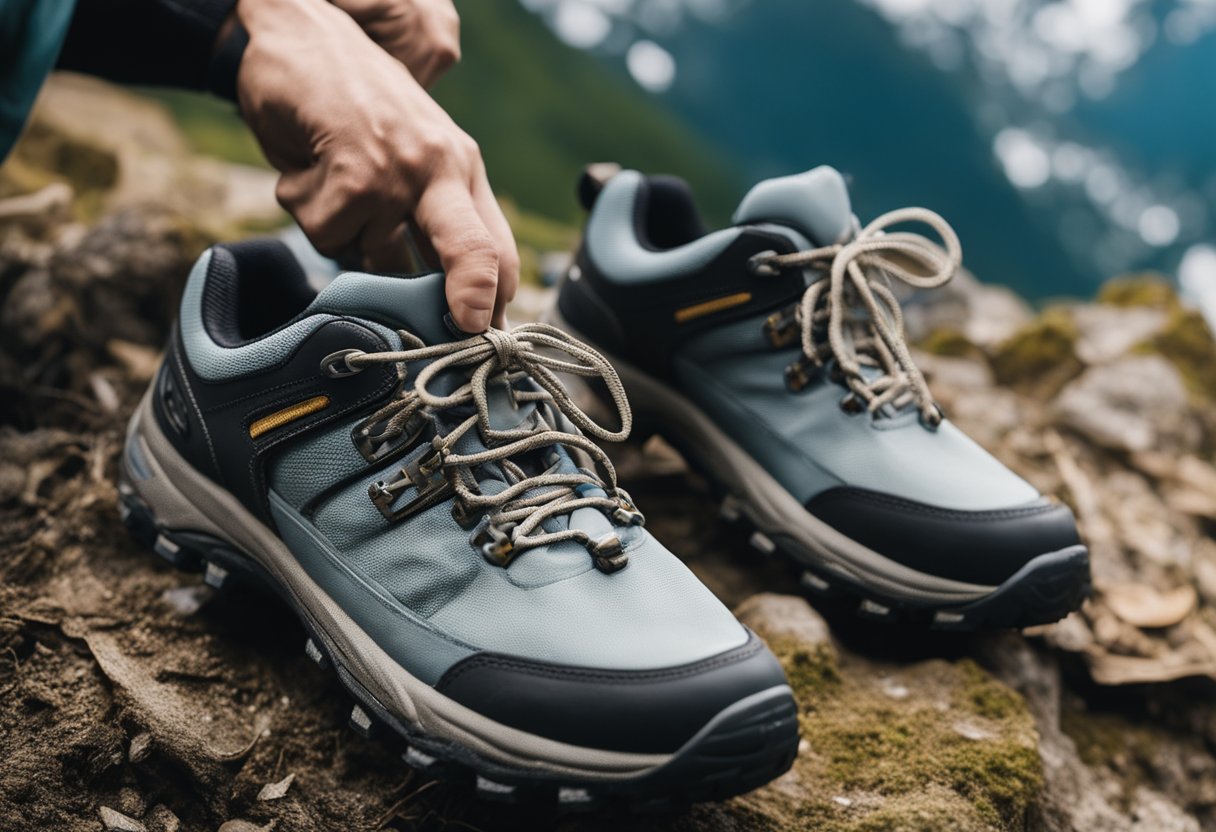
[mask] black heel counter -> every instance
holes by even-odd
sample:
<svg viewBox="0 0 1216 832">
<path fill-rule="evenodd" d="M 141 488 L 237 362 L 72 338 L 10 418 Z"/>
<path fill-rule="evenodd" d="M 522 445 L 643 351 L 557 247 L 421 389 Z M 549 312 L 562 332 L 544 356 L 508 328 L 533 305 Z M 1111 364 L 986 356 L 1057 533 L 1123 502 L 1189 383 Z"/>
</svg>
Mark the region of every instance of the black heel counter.
<svg viewBox="0 0 1216 832">
<path fill-rule="evenodd" d="M 160 430 L 173 446 L 191 465 L 219 484 L 223 482 L 212 444 L 183 364 L 184 359 L 179 330 L 175 324 L 169 339 L 164 356 L 153 383 L 151 407 Z"/>
<path fill-rule="evenodd" d="M 570 326 L 591 341 L 593 346 L 599 347 L 619 357 L 628 358 L 629 347 L 624 328 L 615 312 L 597 288 L 602 279 L 597 275 L 584 250 L 580 249 L 571 268 L 563 279 L 558 292 L 557 308 L 563 320 Z"/>
</svg>

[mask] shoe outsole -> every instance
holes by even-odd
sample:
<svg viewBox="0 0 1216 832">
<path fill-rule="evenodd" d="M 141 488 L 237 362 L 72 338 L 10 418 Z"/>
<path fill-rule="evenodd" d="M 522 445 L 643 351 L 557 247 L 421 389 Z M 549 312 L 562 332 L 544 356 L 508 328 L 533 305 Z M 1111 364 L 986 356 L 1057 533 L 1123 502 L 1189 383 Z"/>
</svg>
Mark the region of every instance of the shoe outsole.
<svg viewBox="0 0 1216 832">
<path fill-rule="evenodd" d="M 957 605 L 925 604 L 885 594 L 846 576 L 810 563 L 797 553 L 797 545 L 779 535 L 768 535 L 755 528 L 738 500 L 729 495 L 721 501 L 720 515 L 726 522 L 752 529 L 749 538 L 751 547 L 765 556 L 779 555 L 800 572 L 799 584 L 810 597 L 855 603 L 857 615 L 864 618 L 921 625 L 936 630 L 965 631 L 1019 629 L 1055 623 L 1080 608 L 1092 591 L 1088 550 L 1083 544 L 1040 555 L 1032 559 L 991 593 L 978 599 Z"/>
<path fill-rule="evenodd" d="M 572 812 L 613 809 L 635 812 L 664 812 L 702 802 L 729 798 L 758 788 L 790 770 L 799 744 L 797 708 L 787 688 L 777 688 L 747 697 L 716 716 L 663 766 L 632 779 L 608 780 L 558 776 L 542 771 L 511 768 L 487 759 L 454 742 L 430 737 L 396 719 L 325 647 L 325 642 L 260 564 L 211 535 L 163 528 L 131 485 L 120 484 L 120 516 L 133 537 L 179 570 L 203 574 L 207 584 L 224 593 L 238 584 L 272 593 L 292 609 L 308 634 L 303 652 L 322 670 L 332 670 L 353 701 L 349 727 L 361 736 L 402 744 L 401 757 L 406 764 L 436 779 L 463 784 L 487 800 Z"/>
</svg>

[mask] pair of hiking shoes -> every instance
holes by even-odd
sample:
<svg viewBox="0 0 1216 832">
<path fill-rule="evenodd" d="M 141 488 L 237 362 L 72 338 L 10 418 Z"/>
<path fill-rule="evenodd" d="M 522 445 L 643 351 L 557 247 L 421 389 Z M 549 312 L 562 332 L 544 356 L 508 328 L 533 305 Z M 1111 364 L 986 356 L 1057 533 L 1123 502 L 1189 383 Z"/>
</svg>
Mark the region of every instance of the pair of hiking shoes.
<svg viewBox="0 0 1216 832">
<path fill-rule="evenodd" d="M 129 527 L 178 567 L 203 570 L 208 584 L 253 575 L 278 593 L 305 623 L 309 656 L 334 670 L 355 699 L 354 727 L 388 726 L 406 740 L 405 761 L 432 774 L 466 778 L 483 796 L 577 808 L 614 803 L 652 807 L 728 797 L 764 784 L 790 768 L 798 746 L 797 710 L 781 667 L 771 653 L 652 535 L 599 443 L 623 439 L 633 427 L 665 437 L 723 494 L 723 511 L 753 524 L 752 545 L 796 561 L 808 590 L 856 597 L 863 612 L 946 628 L 1021 627 L 1058 620 L 1076 607 L 1089 589 L 1088 557 L 1068 508 L 1041 495 L 955 428 L 936 405 L 905 344 L 894 281 L 925 289 L 949 280 L 962 259 L 958 241 L 941 217 L 920 208 L 896 211 L 860 227 L 839 173 L 825 167 L 760 183 L 742 200 L 731 228 L 707 232 L 682 181 L 627 171 L 581 184 L 590 215 L 581 249 L 561 286 L 551 321 L 469 336 L 446 315 L 443 275 L 341 274 L 318 293 L 286 247 L 271 240 L 218 245 L 203 254 L 188 279 L 177 325 L 156 378 L 131 421 L 122 464 L 122 509 Z M 616 424 L 600 425 L 571 398 L 559 375 L 584 376 L 616 413 Z M 944 245 L 892 226 L 927 223 Z"/>
</svg>

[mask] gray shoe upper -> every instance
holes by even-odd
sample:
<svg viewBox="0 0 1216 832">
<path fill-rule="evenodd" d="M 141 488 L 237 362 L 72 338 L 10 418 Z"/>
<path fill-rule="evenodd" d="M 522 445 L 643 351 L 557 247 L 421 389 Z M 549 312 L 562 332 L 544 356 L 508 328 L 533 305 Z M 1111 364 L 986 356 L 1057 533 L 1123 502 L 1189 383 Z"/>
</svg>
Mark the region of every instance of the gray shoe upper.
<svg viewBox="0 0 1216 832">
<path fill-rule="evenodd" d="M 433 684 L 458 661 L 477 653 L 505 654 L 525 660 L 619 671 L 648 671 L 692 664 L 733 650 L 748 641 L 748 633 L 687 568 L 641 527 L 617 528 L 629 561 L 627 568 L 608 575 L 596 568 L 585 547 L 569 540 L 524 551 L 506 568 L 489 563 L 470 541 L 471 532 L 453 520 L 451 498 L 408 519 L 390 523 L 375 507 L 368 495 L 369 482 L 388 477 L 430 447 L 426 444 L 397 462 L 369 466 L 351 438 L 366 412 L 312 432 L 285 446 L 270 462 L 266 478 L 272 521 L 309 573 L 395 658 L 417 676 Z M 217 342 L 203 322 L 210 251 L 192 272 L 182 303 L 181 333 L 185 359 L 203 380 L 216 383 L 265 372 L 273 384 L 273 370 L 329 321 L 346 320 L 376 332 L 395 351 L 403 346 L 395 330 L 406 329 L 430 344 L 454 339 L 445 324 L 442 275 L 407 278 L 355 273 L 341 275 L 292 321 L 259 339 L 226 347 Z M 549 519 L 546 527 L 574 523 L 596 537 L 614 526 L 598 509 L 579 509 L 572 516 Z M 516 411 L 504 397 L 496 410 L 496 418 L 521 423 L 531 411 L 525 406 Z M 467 452 L 480 441 L 476 429 L 462 438 Z M 409 366 L 409 379 L 415 378 L 421 366 Z"/>
<path fill-rule="evenodd" d="M 803 503 L 832 487 L 851 486 L 875 490 L 938 507 L 969 511 L 991 510 L 1023 505 L 1038 499 L 1038 492 L 947 421 L 934 429 L 922 425 L 914 411 L 879 419 L 847 414 L 837 406 L 844 392 L 837 384 L 820 383 L 794 394 L 786 387 L 783 370 L 801 354 L 799 344 L 775 350 L 763 331 L 768 310 L 700 331 L 677 345 L 671 358 L 678 389 L 694 401 Z M 819 167 L 802 174 L 761 182 L 743 199 L 735 216 L 736 225 L 673 249 L 653 252 L 637 239 L 634 207 L 643 178 L 628 171 L 608 181 L 588 220 L 584 253 L 602 277 L 625 284 L 665 280 L 704 269 L 750 226 L 788 237 L 794 251 L 841 241 L 856 225 L 842 177 L 831 167 Z M 764 278 L 741 273 L 740 286 Z M 808 270 L 807 283 L 823 276 Z"/>
</svg>

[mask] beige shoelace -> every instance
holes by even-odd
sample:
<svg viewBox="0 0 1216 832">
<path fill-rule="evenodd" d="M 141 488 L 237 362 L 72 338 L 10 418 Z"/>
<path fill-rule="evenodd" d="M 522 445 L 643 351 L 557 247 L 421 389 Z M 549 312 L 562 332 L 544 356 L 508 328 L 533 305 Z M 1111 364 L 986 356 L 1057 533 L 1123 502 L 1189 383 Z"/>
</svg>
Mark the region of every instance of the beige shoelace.
<svg viewBox="0 0 1216 832">
<path fill-rule="evenodd" d="M 600 509 L 622 525 L 642 524 L 643 519 L 627 493 L 617 485 L 615 470 L 606 454 L 589 436 L 604 441 L 622 441 L 631 431 L 632 416 L 623 385 L 609 362 L 598 352 L 551 325 L 524 324 L 510 331 L 492 330 L 459 342 L 427 346 L 407 331 L 400 333 L 407 350 L 371 353 L 352 351 L 343 357 L 352 372 L 376 364 L 397 364 L 404 379 L 412 362 L 431 361 L 402 393 L 364 423 L 385 425 L 375 438 L 379 443 L 399 438 L 422 407 L 435 412 L 473 403 L 476 412 L 447 433 L 434 439 L 428 474 L 444 477 L 451 485 L 464 516 L 489 515 L 482 550 L 488 560 L 504 566 L 520 552 L 570 539 L 587 546 L 600 569 L 613 572 L 626 564 L 615 533 L 593 539 L 579 528 L 537 533 L 544 520 L 586 507 Z M 587 435 L 557 429 L 539 408 L 533 426 L 502 430 L 492 427 L 489 408 L 489 384 L 502 384 L 517 402 L 534 402 L 554 408 Z M 602 379 L 617 410 L 621 426 L 616 432 L 599 425 L 573 402 L 555 372 Z M 555 444 L 580 449 L 590 456 L 599 471 L 553 472 L 529 475 L 511 458 Z M 472 468 L 497 461 L 508 480 L 508 487 L 493 495 L 480 493 Z M 469 380 L 447 395 L 437 395 L 427 387 L 440 374 L 452 368 L 472 369 Z M 452 447 L 476 425 L 486 449 L 465 455 L 455 452 Z M 522 392 L 510 386 L 527 376 L 542 389 Z M 393 497 L 415 483 L 405 477 L 393 486 Z M 581 495 L 583 488 L 602 489 L 605 495 Z"/>
<path fill-rule="evenodd" d="M 849 242 L 784 255 L 764 254 L 753 257 L 752 266 L 757 272 L 830 265 L 827 279 L 814 282 L 805 292 L 795 312 L 805 359 L 814 369 L 821 370 L 834 357 L 841 378 L 851 391 L 842 404 L 859 412 L 863 408 L 873 413 L 890 404 L 898 410 L 914 402 L 924 421 L 933 427 L 943 419 L 923 377 L 912 358 L 904 336 L 902 310 L 888 283 L 891 278 L 918 289 L 936 288 L 951 280 L 962 261 L 961 245 L 955 232 L 941 216 L 925 208 L 906 208 L 884 214 L 865 226 Z M 907 222 L 919 222 L 931 227 L 946 245 L 944 249 L 924 236 L 908 232 L 885 232 L 888 227 Z M 867 366 L 881 371 L 867 378 L 862 368 Z"/>
</svg>

